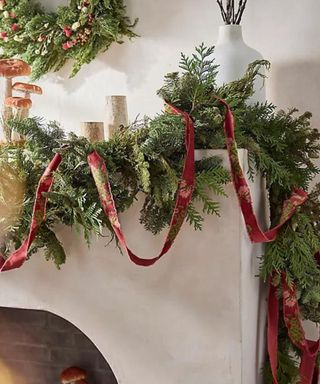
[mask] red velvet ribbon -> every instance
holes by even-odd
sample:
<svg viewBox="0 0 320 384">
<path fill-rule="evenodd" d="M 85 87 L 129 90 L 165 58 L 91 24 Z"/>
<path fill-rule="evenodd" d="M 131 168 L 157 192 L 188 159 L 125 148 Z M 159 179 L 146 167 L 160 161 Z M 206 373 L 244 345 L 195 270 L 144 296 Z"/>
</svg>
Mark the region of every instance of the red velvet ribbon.
<svg viewBox="0 0 320 384">
<path fill-rule="evenodd" d="M 43 195 L 44 192 L 49 192 L 52 186 L 53 182 L 53 173 L 58 167 L 61 161 L 61 157 L 60 154 L 56 154 L 46 169 L 41 178 L 38 185 L 34 204 L 32 218 L 28 236 L 24 241 L 20 247 L 20 248 L 15 251 L 6 259 L 0 255 L 0 270 L 1 272 L 19 268 L 23 265 L 27 258 L 28 252 L 32 243 L 36 236 L 38 230 L 40 226 L 45 219 L 46 211 L 47 199 Z"/>
<path fill-rule="evenodd" d="M 99 154 L 95 151 L 88 156 L 88 162 L 95 182 L 103 209 L 109 220 L 121 246 L 126 252 L 131 261 L 137 265 L 147 267 L 153 265 L 169 251 L 173 244 L 180 230 L 186 216 L 188 208 L 192 199 L 195 181 L 194 144 L 194 127 L 193 122 L 188 114 L 174 107 L 169 105 L 172 113 L 183 116 L 185 124 L 185 138 L 186 153 L 182 175 L 177 192 L 176 201 L 170 224 L 169 231 L 160 254 L 156 257 L 148 259 L 137 256 L 128 247 L 123 233 L 121 227 L 109 180 L 106 164 Z"/>
<path fill-rule="evenodd" d="M 308 196 L 306 192 L 298 188 L 284 204 L 282 214 L 278 225 L 267 232 L 263 232 L 259 226 L 253 208 L 250 190 L 240 165 L 234 131 L 234 120 L 230 107 L 224 100 L 218 99 L 226 108 L 226 114 L 224 127 L 232 173 L 233 181 L 249 236 L 252 242 L 261 243 L 269 242 L 274 240 L 283 224 L 289 220 L 295 212 L 297 207 L 303 204 L 307 200 Z M 320 338 L 317 342 L 311 341 L 306 339 L 301 319 L 295 285 L 288 286 L 286 275 L 284 273 L 281 275 L 282 285 L 283 314 L 289 337 L 295 346 L 301 350 L 302 354 L 300 366 L 300 384 L 311 384 L 314 377 L 315 364 L 320 346 Z M 267 336 L 269 357 L 273 379 L 273 384 L 278 384 L 277 366 L 278 348 L 279 304 L 279 300 L 277 294 L 277 285 L 274 285 L 271 278 L 269 285 L 268 312 L 268 332 Z"/>
<path fill-rule="evenodd" d="M 238 156 L 238 151 L 234 131 L 234 119 L 230 107 L 224 100 L 218 99 L 226 108 L 226 112 L 224 128 L 232 175 L 234 187 L 237 194 L 240 206 L 249 236 L 251 241 L 255 243 L 264 243 L 274 241 L 280 229 L 293 215 L 297 207 L 304 203 L 308 197 L 307 193 L 301 189 L 295 190 L 291 197 L 287 200 L 284 203 L 281 217 L 277 226 L 265 232 L 261 230 L 254 212 L 250 190 L 241 166 Z"/>
<path fill-rule="evenodd" d="M 287 328 L 288 334 L 293 344 L 301 350 L 301 359 L 299 371 L 300 377 L 300 384 L 313 384 L 318 383 L 315 370 L 316 359 L 320 349 L 320 339 L 313 341 L 306 339 L 305 333 L 303 328 L 296 291 L 295 285 L 289 286 L 287 280 L 285 273 L 283 273 L 281 278 L 282 282 L 283 317 Z M 279 300 L 277 294 L 277 284 L 274 284 L 271 279 L 269 286 L 268 309 L 268 333 L 267 337 L 268 343 L 268 351 L 273 379 L 273 384 L 278 384 L 277 365 L 278 341 L 279 313 Z"/>
</svg>

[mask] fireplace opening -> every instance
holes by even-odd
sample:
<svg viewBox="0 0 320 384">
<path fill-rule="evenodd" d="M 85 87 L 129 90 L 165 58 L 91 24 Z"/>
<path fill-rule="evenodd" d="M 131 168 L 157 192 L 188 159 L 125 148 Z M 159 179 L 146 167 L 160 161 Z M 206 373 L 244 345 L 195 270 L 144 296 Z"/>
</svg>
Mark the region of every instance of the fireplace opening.
<svg viewBox="0 0 320 384">
<path fill-rule="evenodd" d="M 109 365 L 92 341 L 76 327 L 66 320 L 49 312 L 36 310 L 7 308 L 0 307 L 0 384 L 55 384 L 60 383 L 60 373 L 70 367 L 78 367 L 86 371 L 88 384 L 116 384 L 117 381 Z"/>
</svg>

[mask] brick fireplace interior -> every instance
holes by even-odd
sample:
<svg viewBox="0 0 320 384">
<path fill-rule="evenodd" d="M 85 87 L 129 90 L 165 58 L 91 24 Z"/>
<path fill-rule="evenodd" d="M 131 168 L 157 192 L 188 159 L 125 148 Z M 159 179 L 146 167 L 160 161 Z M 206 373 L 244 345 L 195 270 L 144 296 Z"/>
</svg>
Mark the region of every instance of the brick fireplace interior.
<svg viewBox="0 0 320 384">
<path fill-rule="evenodd" d="M 56 384 L 60 382 L 59 377 L 62 370 L 71 366 L 77 366 L 86 370 L 88 374 L 88 384 L 116 384 L 117 381 L 110 367 L 99 351 L 86 335 L 69 322 L 62 318 L 46 311 L 5 308 L 0 306 L 0 384 Z"/>
</svg>

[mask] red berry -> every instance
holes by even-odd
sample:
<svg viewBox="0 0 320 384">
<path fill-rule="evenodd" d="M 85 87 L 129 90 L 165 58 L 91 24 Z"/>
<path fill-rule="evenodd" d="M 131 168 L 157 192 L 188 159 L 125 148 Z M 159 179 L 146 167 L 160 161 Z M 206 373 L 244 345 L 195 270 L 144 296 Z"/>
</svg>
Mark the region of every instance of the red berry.
<svg viewBox="0 0 320 384">
<path fill-rule="evenodd" d="M 17 31 L 19 29 L 19 25 L 15 23 L 15 25 L 14 23 L 11 27 L 12 31 Z"/>
<path fill-rule="evenodd" d="M 69 37 L 72 35 L 72 30 L 67 26 L 66 25 L 63 29 L 66 36 Z"/>
</svg>

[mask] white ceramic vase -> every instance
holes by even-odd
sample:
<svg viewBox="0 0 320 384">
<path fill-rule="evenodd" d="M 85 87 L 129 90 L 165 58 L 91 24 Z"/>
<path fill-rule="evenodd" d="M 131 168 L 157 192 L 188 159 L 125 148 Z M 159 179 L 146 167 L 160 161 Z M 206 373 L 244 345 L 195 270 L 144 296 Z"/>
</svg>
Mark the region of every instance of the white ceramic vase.
<svg viewBox="0 0 320 384">
<path fill-rule="evenodd" d="M 249 64 L 257 60 L 263 59 L 262 55 L 257 51 L 246 44 L 243 39 L 242 31 L 242 27 L 238 25 L 223 25 L 225 26 L 220 26 L 218 40 L 215 47 L 215 56 L 216 62 L 219 66 L 219 72 L 217 76 L 217 85 L 221 86 L 222 85 L 241 78 L 245 73 Z M 255 89 L 255 95 L 250 100 L 250 104 L 259 101 L 264 102 L 266 98 L 263 80 L 260 78 L 256 80 Z"/>
</svg>

